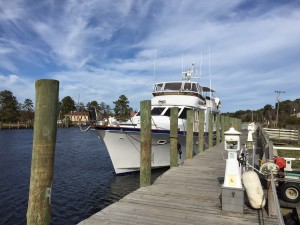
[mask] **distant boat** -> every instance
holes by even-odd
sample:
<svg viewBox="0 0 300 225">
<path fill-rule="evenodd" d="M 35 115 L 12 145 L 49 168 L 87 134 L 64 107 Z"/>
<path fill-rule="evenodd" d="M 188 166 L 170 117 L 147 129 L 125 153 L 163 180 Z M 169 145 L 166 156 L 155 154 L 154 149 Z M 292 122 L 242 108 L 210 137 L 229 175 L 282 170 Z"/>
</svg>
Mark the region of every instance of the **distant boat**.
<svg viewBox="0 0 300 225">
<path fill-rule="evenodd" d="M 170 111 L 172 107 L 179 107 L 178 120 L 178 162 L 182 163 L 185 159 L 186 125 L 187 110 L 193 109 L 195 113 L 195 122 L 198 118 L 198 112 L 202 109 L 205 113 L 205 119 L 204 132 L 208 132 L 208 118 L 210 111 L 213 115 L 214 131 L 215 129 L 216 115 L 220 113 L 220 99 L 214 96 L 214 91 L 210 88 L 201 86 L 199 83 L 190 81 L 194 73 L 193 65 L 187 71 L 182 74 L 182 81 L 163 82 L 154 84 L 151 102 L 152 139 L 152 153 L 151 164 L 152 168 L 166 167 L 170 165 Z M 126 122 L 120 122 L 110 120 L 107 125 L 95 125 L 95 131 L 103 140 L 109 153 L 116 174 L 126 173 L 140 170 L 140 113 L 138 113 Z M 198 130 L 198 126 L 194 126 L 194 143 L 197 143 Z M 194 144 L 194 149 L 197 149 L 197 144 Z"/>
</svg>

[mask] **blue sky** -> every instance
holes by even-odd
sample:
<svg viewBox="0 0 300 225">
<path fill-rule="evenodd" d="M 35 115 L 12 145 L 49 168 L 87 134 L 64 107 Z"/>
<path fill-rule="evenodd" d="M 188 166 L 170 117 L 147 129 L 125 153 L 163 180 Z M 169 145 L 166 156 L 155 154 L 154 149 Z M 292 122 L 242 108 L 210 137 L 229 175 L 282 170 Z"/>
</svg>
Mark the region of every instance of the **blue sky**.
<svg viewBox="0 0 300 225">
<path fill-rule="evenodd" d="M 129 98 L 131 108 L 138 109 L 140 100 L 150 99 L 153 82 L 181 80 L 182 60 L 185 68 L 195 61 L 201 62 L 201 78 L 199 82 L 204 86 L 209 86 L 210 77 L 212 86 L 221 100 L 223 112 L 233 112 L 239 110 L 263 108 L 267 104 L 276 105 L 276 90 L 286 91 L 281 96 L 281 100 L 294 100 L 300 97 L 300 1 L 282 0 L 250 0 L 246 1 L 228 0 L 219 1 L 215 0 L 206 1 L 176 0 L 165 1 L 161 0 L 40 0 L 0 0 L 0 90 L 11 90 L 21 104 L 27 98 L 34 100 L 35 91 L 34 82 L 39 79 L 55 79 L 60 81 L 60 100 L 66 96 L 70 96 L 77 102 L 79 97 L 80 102 L 86 103 L 93 100 L 114 106 L 112 102 L 123 94 Z M 156 64 L 154 74 L 154 57 Z"/>
</svg>

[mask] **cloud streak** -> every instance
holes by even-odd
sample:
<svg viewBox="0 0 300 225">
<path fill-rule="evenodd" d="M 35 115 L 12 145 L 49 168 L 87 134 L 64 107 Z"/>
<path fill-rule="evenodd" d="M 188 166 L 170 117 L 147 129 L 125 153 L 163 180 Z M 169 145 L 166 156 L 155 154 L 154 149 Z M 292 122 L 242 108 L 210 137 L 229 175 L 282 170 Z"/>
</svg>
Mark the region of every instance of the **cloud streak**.
<svg viewBox="0 0 300 225">
<path fill-rule="evenodd" d="M 20 101 L 34 96 L 33 81 L 43 78 L 60 80 L 60 98 L 69 95 L 75 99 L 79 96 L 84 103 L 94 100 L 111 104 L 122 94 L 128 96 L 132 108 L 138 108 L 140 100 L 151 99 L 152 82 L 181 79 L 181 58 L 183 54 L 185 66 L 202 58 L 201 70 L 202 78 L 199 82 L 207 86 L 211 77 L 213 87 L 221 98 L 223 111 L 235 111 L 240 109 L 261 108 L 267 104 L 275 104 L 274 90 L 283 89 L 287 92 L 282 98 L 293 100 L 299 97 L 298 87 L 300 82 L 299 69 L 300 41 L 300 4 L 296 1 L 223 1 L 221 5 L 219 1 L 183 1 L 175 0 L 167 2 L 159 1 L 119 1 L 97 0 L 85 1 L 77 0 L 59 1 L 53 0 L 38 2 L 31 0 L 22 1 L 16 0 L 2 0 L 0 4 L 0 90 L 10 89 Z M 156 54 L 156 68 L 154 77 L 154 58 Z M 19 90 L 28 89 L 28 96 Z"/>
</svg>

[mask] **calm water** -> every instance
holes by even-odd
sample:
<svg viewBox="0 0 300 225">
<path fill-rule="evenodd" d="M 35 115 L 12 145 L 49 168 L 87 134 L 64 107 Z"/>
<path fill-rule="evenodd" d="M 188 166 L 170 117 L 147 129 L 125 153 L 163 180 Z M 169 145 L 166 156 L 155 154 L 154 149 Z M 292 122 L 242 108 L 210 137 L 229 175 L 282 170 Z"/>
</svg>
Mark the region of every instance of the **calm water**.
<svg viewBox="0 0 300 225">
<path fill-rule="evenodd" d="M 80 132 L 79 128 L 59 128 L 57 132 L 57 137 L 53 186 L 52 191 L 52 224 L 57 225 L 71 225 L 76 224 L 86 218 L 116 201 L 139 187 L 139 174 L 135 174 L 124 176 L 115 176 L 109 156 L 103 143 L 93 131 L 84 132 Z M 33 130 L 29 129 L 23 129 L 19 130 L 0 130 L 0 225 L 21 225 L 26 224 L 26 216 L 28 201 L 33 135 Z M 154 179 L 164 171 L 156 171 L 152 173 Z"/>
</svg>

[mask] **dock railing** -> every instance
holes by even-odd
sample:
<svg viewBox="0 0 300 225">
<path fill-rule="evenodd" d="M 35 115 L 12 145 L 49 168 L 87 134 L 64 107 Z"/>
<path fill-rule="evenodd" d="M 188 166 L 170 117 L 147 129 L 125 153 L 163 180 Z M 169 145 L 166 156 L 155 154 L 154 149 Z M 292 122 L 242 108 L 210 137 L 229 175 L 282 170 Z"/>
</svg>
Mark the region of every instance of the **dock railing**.
<svg viewBox="0 0 300 225">
<path fill-rule="evenodd" d="M 275 139 L 279 141 L 284 140 L 284 141 L 288 141 L 297 142 L 299 145 L 300 143 L 300 130 L 293 130 L 283 129 L 279 129 L 263 128 L 263 129 L 270 139 Z"/>
<path fill-rule="evenodd" d="M 277 194 L 276 187 L 274 179 L 273 172 L 269 171 L 270 175 L 268 175 L 267 180 L 267 193 L 268 215 L 271 216 L 277 216 L 278 220 L 278 224 L 284 224 L 284 223 Z M 259 125 L 257 127 L 257 131 L 258 139 L 260 140 L 261 148 L 260 156 L 261 162 L 265 162 L 269 161 L 273 162 L 273 152 L 274 150 L 273 143 L 270 139 L 267 133 L 262 127 L 263 126 Z"/>
<path fill-rule="evenodd" d="M 273 160 L 273 143 L 270 139 L 268 134 L 264 128 L 259 124 L 258 124 L 257 128 L 257 132 L 258 138 L 260 142 L 261 148 L 262 146 L 262 150 L 260 153 L 260 159 L 261 159 L 266 162 L 268 160 Z"/>
</svg>

